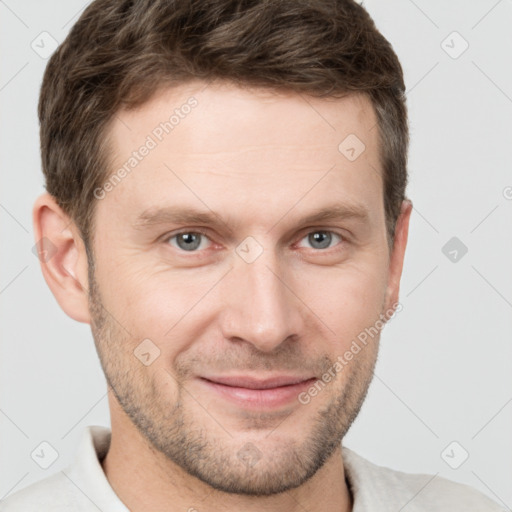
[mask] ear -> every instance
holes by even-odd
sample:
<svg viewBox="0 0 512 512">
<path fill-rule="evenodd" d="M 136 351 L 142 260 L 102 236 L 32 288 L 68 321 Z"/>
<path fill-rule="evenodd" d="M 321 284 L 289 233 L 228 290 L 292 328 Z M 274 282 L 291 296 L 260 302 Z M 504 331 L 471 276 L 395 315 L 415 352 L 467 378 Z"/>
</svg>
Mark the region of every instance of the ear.
<svg viewBox="0 0 512 512">
<path fill-rule="evenodd" d="M 412 209 L 412 203 L 409 199 L 405 199 L 402 203 L 401 207 L 401 211 L 396 223 L 394 241 L 390 259 L 389 268 L 388 281 L 386 293 L 385 311 L 393 309 L 393 305 L 398 303 L 399 299 L 399 294 L 400 282 L 408 236 L 409 222 Z"/>
<path fill-rule="evenodd" d="M 36 245 L 43 275 L 48 285 L 60 306 L 68 316 L 80 322 L 90 323 L 88 300 L 88 263 L 84 244 L 77 227 L 67 214 L 60 208 L 54 198 L 49 193 L 44 193 L 36 199 L 33 209 L 33 222 Z"/>
</svg>

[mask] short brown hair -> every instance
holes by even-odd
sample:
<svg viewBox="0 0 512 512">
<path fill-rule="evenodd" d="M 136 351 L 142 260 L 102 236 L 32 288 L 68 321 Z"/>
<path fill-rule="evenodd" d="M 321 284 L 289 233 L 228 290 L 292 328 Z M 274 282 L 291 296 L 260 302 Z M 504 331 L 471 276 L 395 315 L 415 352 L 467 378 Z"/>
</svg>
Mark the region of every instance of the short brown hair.
<svg viewBox="0 0 512 512">
<path fill-rule="evenodd" d="M 101 185 L 109 174 L 108 126 L 118 110 L 139 107 L 147 101 L 162 87 L 183 84 L 191 80 L 228 80 L 240 86 L 252 86 L 303 93 L 319 97 L 340 97 L 355 90 L 368 95 L 377 115 L 380 140 L 380 158 L 383 171 L 384 200 L 388 240 L 393 241 L 396 222 L 407 184 L 407 155 L 409 139 L 402 67 L 390 44 L 380 33 L 366 10 L 352 0 L 95 0 L 86 8 L 66 38 L 49 60 L 43 79 L 38 108 L 40 131 L 42 164 L 47 190 L 76 224 L 87 248 L 94 228 L 93 219 L 95 203 L 94 190 Z"/>
</svg>

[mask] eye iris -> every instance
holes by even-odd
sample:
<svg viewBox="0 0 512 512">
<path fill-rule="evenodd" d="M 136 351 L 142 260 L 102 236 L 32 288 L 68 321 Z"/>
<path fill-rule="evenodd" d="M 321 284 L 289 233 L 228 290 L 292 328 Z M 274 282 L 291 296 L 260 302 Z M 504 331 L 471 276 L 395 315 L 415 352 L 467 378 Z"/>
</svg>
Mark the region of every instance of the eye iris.
<svg viewBox="0 0 512 512">
<path fill-rule="evenodd" d="M 178 246 L 182 249 L 187 250 L 187 251 L 197 249 L 200 244 L 200 238 L 203 234 L 190 232 L 176 234 Z M 326 231 L 317 231 L 308 235 L 308 238 L 312 245 L 319 243 L 319 246 L 315 247 L 322 249 L 329 247 L 332 239 L 332 234 Z"/>
<path fill-rule="evenodd" d="M 317 247 L 315 248 L 320 248 L 322 249 L 328 247 L 329 247 L 332 237 L 333 236 L 329 233 L 324 231 L 318 231 L 320 232 L 316 232 L 312 233 L 308 236 L 309 240 L 312 244 L 314 246 L 313 242 L 318 243 L 316 242 L 320 242 L 321 247 Z"/>
<path fill-rule="evenodd" d="M 196 249 L 200 244 L 200 240 L 201 234 L 197 233 L 181 233 L 177 235 L 177 241 L 178 245 L 181 249 L 188 250 L 192 250 Z M 185 246 L 180 243 L 181 241 L 186 241 Z"/>
</svg>

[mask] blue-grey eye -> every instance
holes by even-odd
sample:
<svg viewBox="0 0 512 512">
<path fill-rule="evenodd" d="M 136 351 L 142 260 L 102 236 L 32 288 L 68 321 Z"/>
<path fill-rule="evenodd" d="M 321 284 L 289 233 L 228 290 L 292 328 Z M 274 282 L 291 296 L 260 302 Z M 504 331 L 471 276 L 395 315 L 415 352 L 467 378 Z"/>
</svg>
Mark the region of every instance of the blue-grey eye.
<svg viewBox="0 0 512 512">
<path fill-rule="evenodd" d="M 314 231 L 310 233 L 305 237 L 314 249 L 324 249 L 329 248 L 333 239 L 333 235 L 341 240 L 340 235 L 329 231 L 322 231 Z"/>
<path fill-rule="evenodd" d="M 203 233 L 195 232 L 189 231 L 191 232 L 184 232 L 176 234 L 169 238 L 169 242 L 174 239 L 175 239 L 178 248 L 188 252 L 195 251 L 200 247 L 202 239 L 207 237 Z"/>
</svg>

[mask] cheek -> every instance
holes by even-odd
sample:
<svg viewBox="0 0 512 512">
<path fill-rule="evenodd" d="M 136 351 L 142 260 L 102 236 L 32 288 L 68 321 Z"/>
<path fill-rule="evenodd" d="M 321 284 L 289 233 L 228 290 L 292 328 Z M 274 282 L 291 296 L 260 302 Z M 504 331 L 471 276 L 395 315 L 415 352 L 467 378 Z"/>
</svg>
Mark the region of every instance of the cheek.
<svg viewBox="0 0 512 512">
<path fill-rule="evenodd" d="M 146 266 L 137 267 L 118 264 L 117 268 L 112 268 L 101 289 L 106 290 L 104 294 L 105 305 L 120 324 L 131 334 L 130 338 L 134 346 L 146 338 L 152 340 L 164 353 L 177 352 L 183 349 L 178 343 L 186 343 L 187 337 L 183 336 L 184 330 L 190 330 L 193 325 L 199 326 L 196 312 L 204 312 L 204 306 L 208 307 L 208 298 L 204 297 L 216 279 L 203 279 L 191 278 L 192 274 L 165 271 L 150 273 Z"/>
<path fill-rule="evenodd" d="M 215 314 L 220 313 L 213 288 L 223 273 L 209 269 L 189 269 L 171 270 L 136 254 L 125 254 L 115 258 L 104 258 L 98 263 L 97 277 L 105 306 L 118 323 L 128 331 L 134 347 L 147 338 L 151 340 L 169 356 L 185 349 L 198 332 L 209 323 L 214 321 Z M 368 326 L 372 325 L 381 313 L 387 277 L 385 266 L 376 255 L 376 251 L 369 249 L 360 253 L 350 261 L 337 266 L 325 266 L 304 264 L 292 269 L 282 277 L 301 300 L 290 297 L 307 320 L 307 324 L 318 338 L 325 338 L 342 345 L 341 349 Z M 310 335 L 309 331 L 298 334 Z"/>
<path fill-rule="evenodd" d="M 382 311 L 384 300 L 386 284 L 386 276 L 379 267 L 364 267 L 346 266 L 337 268 L 331 268 L 319 279 L 320 275 L 311 275 L 302 286 L 303 293 L 299 295 L 307 306 L 318 316 L 324 325 L 321 330 L 339 346 L 340 350 L 366 328 L 374 324 Z"/>
</svg>

